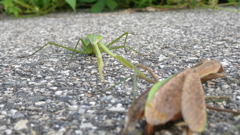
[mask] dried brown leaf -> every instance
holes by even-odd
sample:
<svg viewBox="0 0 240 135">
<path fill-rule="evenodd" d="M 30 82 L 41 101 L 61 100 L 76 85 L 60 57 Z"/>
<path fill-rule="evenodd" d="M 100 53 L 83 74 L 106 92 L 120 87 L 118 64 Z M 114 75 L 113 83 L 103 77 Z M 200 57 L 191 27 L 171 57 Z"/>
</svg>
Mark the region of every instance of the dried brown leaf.
<svg viewBox="0 0 240 135">
<path fill-rule="evenodd" d="M 134 132 L 134 131 L 136 124 L 137 123 L 143 118 L 144 114 L 144 109 L 146 102 L 147 96 L 150 89 L 149 87 L 149 89 L 142 93 L 133 103 L 128 109 L 127 115 L 125 121 L 124 128 L 121 132 L 122 135 L 129 133 Z"/>
<path fill-rule="evenodd" d="M 219 78 L 225 76 L 222 72 L 223 72 L 223 68 L 220 62 L 215 60 L 206 60 L 189 69 L 187 69 L 177 74 L 172 78 L 164 84 L 160 86 L 156 93 L 152 96 L 154 97 L 147 100 L 147 95 L 149 90 L 145 91 L 139 98 L 135 100 L 134 104 L 129 108 L 127 116 L 127 120 L 125 124 L 125 133 L 132 130 L 140 119 L 142 119 L 142 115 L 144 111 L 144 105 L 145 107 L 145 115 L 148 127 L 152 127 L 156 125 L 163 124 L 171 120 L 176 120 L 180 114 L 188 124 L 190 129 L 193 131 L 201 132 L 204 128 L 206 123 L 206 108 L 203 87 L 202 89 L 201 81 L 204 82 L 211 79 Z M 153 132 L 151 129 L 149 132 Z"/>
<path fill-rule="evenodd" d="M 223 68 L 220 62 L 216 60 L 206 60 L 202 62 L 203 63 L 199 65 L 194 67 L 193 69 L 195 69 L 198 74 L 199 74 L 200 78 L 206 77 L 206 76 L 219 73 L 223 72 Z"/>
<path fill-rule="evenodd" d="M 188 124 L 189 128 L 193 131 L 197 132 L 201 132 L 205 129 L 206 123 L 206 108 L 205 101 L 204 90 L 203 90 L 199 75 L 194 70 L 190 69 L 188 70 L 186 70 L 186 74 L 182 92 L 181 109 L 181 113 L 182 111 L 183 118 Z"/>
<path fill-rule="evenodd" d="M 185 72 L 182 72 L 178 74 L 171 79 L 162 86 L 159 89 L 154 96 L 150 101 L 147 101 L 145 109 L 145 115 L 147 123 L 152 125 L 156 125 L 163 124 L 171 120 L 176 115 L 181 111 L 181 99 L 182 89 L 184 81 Z"/>
</svg>

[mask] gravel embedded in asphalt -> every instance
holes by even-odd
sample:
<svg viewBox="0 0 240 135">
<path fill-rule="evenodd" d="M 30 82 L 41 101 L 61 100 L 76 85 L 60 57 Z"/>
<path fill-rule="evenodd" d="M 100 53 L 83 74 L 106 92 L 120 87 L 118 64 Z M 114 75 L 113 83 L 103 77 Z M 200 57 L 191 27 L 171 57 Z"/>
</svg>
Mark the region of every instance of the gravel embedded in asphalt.
<svg viewBox="0 0 240 135">
<path fill-rule="evenodd" d="M 134 73 L 106 54 L 103 55 L 105 64 L 104 73 L 106 84 L 101 83 L 97 70 L 97 58 L 81 54 L 77 54 L 69 65 L 67 65 L 72 52 L 53 46 L 49 46 L 44 49 L 33 56 L 28 56 L 41 46 L 48 42 L 53 42 L 73 48 L 79 38 L 92 33 L 103 35 L 103 43 L 108 43 L 116 38 L 125 32 L 129 32 L 127 44 L 143 54 L 143 56 L 131 51 L 126 52 L 122 49 L 114 50 L 115 53 L 119 54 L 134 63 L 141 63 L 149 67 L 162 79 L 167 77 L 195 64 L 203 59 L 213 59 L 221 61 L 225 69 L 227 77 L 211 81 L 203 85 L 206 95 L 225 96 L 231 97 L 231 100 L 217 103 L 210 103 L 210 105 L 236 110 L 239 110 L 240 100 L 240 13 L 230 12 L 221 10 L 201 9 L 154 12 L 136 12 L 132 13 L 120 12 L 94 14 L 86 13 L 58 13 L 30 18 L 15 19 L 6 17 L 0 21 L 0 47 L 0 116 L 1 120 L 0 125 L 0 134 L 55 134 L 114 135 L 119 133 L 123 127 L 127 107 L 131 104 L 133 98 L 132 89 L 133 86 L 131 78 L 108 91 L 103 91 L 111 86 Z M 240 117 L 232 114 L 208 110 L 208 125 L 204 135 L 219 135 L 224 133 L 234 135 L 240 134 Z M 137 96 L 152 85 L 142 80 L 138 80 L 137 87 Z M 175 134 L 177 131 L 160 131 L 165 134 Z M 124 41 L 116 42 L 116 45 L 121 45 Z"/>
</svg>

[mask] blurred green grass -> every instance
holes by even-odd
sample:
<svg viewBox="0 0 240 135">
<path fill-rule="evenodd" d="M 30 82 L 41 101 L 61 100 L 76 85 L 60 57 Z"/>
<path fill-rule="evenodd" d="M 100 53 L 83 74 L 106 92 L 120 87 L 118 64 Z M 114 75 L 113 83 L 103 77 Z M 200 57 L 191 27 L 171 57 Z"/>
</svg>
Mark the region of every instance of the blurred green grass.
<svg viewBox="0 0 240 135">
<path fill-rule="evenodd" d="M 79 9 L 89 9 L 89 12 L 93 12 L 95 13 L 107 11 L 114 11 L 120 9 L 126 9 L 131 8 L 135 9 L 142 8 L 151 7 L 159 9 L 164 8 L 162 9 L 170 8 L 168 9 L 189 8 L 211 8 L 224 9 L 223 6 L 232 6 L 238 8 L 240 7 L 240 0 L 0 0 L 0 13 L 8 15 L 17 17 L 32 16 L 41 15 L 53 12 L 60 11 L 65 10 L 63 11 L 70 10 L 75 11 Z"/>
</svg>

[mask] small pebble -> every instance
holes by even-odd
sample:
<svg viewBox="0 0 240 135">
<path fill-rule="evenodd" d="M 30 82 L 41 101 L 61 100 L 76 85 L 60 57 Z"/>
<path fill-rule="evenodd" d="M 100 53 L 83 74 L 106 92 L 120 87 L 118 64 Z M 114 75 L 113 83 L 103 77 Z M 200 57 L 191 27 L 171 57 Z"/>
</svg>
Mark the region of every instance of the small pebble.
<svg viewBox="0 0 240 135">
<path fill-rule="evenodd" d="M 14 125 L 14 129 L 17 130 L 27 129 L 27 126 L 28 120 L 21 120 L 17 121 L 18 122 Z"/>
<path fill-rule="evenodd" d="M 112 107 L 108 109 L 109 111 L 118 112 L 122 112 L 126 111 L 126 109 L 120 106 L 116 106 L 118 107 Z"/>
<path fill-rule="evenodd" d="M 56 90 L 55 95 L 59 95 L 58 96 L 62 94 L 62 91 L 57 91 Z"/>
<path fill-rule="evenodd" d="M 80 128 L 83 129 L 88 128 L 92 129 L 96 129 L 98 128 L 93 125 L 91 124 L 93 123 L 81 123 Z"/>
<path fill-rule="evenodd" d="M 38 101 L 40 102 L 35 102 L 35 105 L 39 106 L 43 106 L 47 103 L 43 101 Z"/>
</svg>

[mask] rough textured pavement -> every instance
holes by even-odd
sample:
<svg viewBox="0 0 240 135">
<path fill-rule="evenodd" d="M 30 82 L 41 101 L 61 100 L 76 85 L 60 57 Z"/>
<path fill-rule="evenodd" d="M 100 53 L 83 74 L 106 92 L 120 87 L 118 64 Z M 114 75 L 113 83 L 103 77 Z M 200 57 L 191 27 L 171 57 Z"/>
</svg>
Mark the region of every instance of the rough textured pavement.
<svg viewBox="0 0 240 135">
<path fill-rule="evenodd" d="M 73 47 L 79 38 L 91 33 L 97 33 L 104 37 L 103 42 L 108 43 L 125 32 L 129 32 L 129 37 L 126 44 L 144 54 L 144 57 L 133 52 L 129 51 L 125 53 L 123 49 L 113 51 L 121 55 L 134 63 L 141 63 L 152 68 L 155 73 L 162 79 L 193 65 L 203 59 L 213 59 L 221 61 L 225 69 L 227 77 L 211 81 L 203 85 L 206 95 L 225 96 L 229 96 L 232 100 L 215 103 L 209 103 L 210 105 L 239 111 L 240 100 L 240 13 L 229 12 L 220 10 L 200 9 L 198 10 L 188 10 L 153 12 L 142 12 L 128 13 L 124 12 L 96 14 L 82 13 L 61 13 L 22 19 L 6 18 L 0 21 L 0 120 L 0 134 L 81 134 L 88 135 L 92 134 L 103 135 L 114 135 L 119 133 L 122 128 L 127 108 L 131 103 L 133 98 L 132 89 L 132 80 L 125 81 L 111 90 L 106 92 L 104 90 L 133 73 L 118 62 L 105 54 L 104 59 L 105 64 L 104 73 L 107 84 L 101 84 L 97 71 L 96 57 L 79 54 L 75 56 L 71 64 L 67 65 L 72 52 L 50 45 L 35 55 L 27 58 L 27 56 L 49 41 L 72 47 Z M 202 134 L 209 135 L 226 134 L 230 135 L 235 134 L 240 134 L 240 117 L 232 114 L 208 110 L 208 122 L 206 131 Z M 136 93 L 139 94 L 152 85 L 142 80 L 138 80 Z M 159 132 L 168 135 L 177 133 L 178 128 L 174 130 L 166 130 Z M 115 45 L 121 45 L 123 42 L 119 42 Z"/>
</svg>

